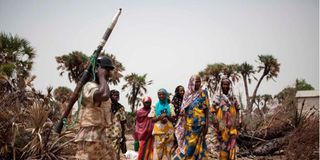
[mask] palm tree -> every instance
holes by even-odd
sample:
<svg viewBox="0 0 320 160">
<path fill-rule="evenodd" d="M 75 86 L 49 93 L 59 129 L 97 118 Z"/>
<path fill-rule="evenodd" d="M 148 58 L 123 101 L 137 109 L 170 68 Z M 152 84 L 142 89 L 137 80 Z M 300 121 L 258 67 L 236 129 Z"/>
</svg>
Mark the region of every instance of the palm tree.
<svg viewBox="0 0 320 160">
<path fill-rule="evenodd" d="M 70 88 L 62 86 L 58 86 L 60 87 L 55 88 L 53 92 L 53 95 L 54 99 L 62 104 L 69 98 L 72 92 L 72 90 Z"/>
<path fill-rule="evenodd" d="M 143 94 L 147 92 L 146 86 L 152 84 L 152 80 L 147 81 L 146 78 L 147 74 L 141 75 L 139 75 L 135 73 L 132 73 L 124 77 L 126 84 L 123 85 L 122 89 L 123 91 L 127 89 L 128 89 L 128 94 L 127 92 L 126 97 L 128 98 L 128 102 L 130 106 L 131 104 L 131 111 L 134 112 L 135 112 L 136 108 L 139 104 L 143 95 Z"/>
<path fill-rule="evenodd" d="M 226 65 L 223 63 L 215 63 L 213 64 L 209 64 L 204 70 L 199 72 L 199 74 L 201 77 L 207 84 L 208 89 L 211 96 L 214 94 L 217 89 L 219 83 L 221 79 L 221 75 Z"/>
<path fill-rule="evenodd" d="M 252 111 L 253 104 L 255 101 L 256 95 L 259 87 L 263 79 L 266 77 L 267 80 L 276 78 L 277 77 L 280 70 L 280 65 L 276 59 L 271 55 L 259 55 L 258 58 L 259 56 L 260 65 L 258 66 L 258 70 L 257 72 L 263 71 L 263 72 L 254 90 L 251 101 L 249 107 L 249 113 L 253 112 Z"/>
<path fill-rule="evenodd" d="M 89 57 L 84 54 L 83 52 L 79 51 L 72 51 L 71 53 L 64 55 L 55 57 L 58 64 L 57 70 L 61 70 L 60 74 L 61 76 L 65 73 L 63 72 L 68 72 L 68 77 L 70 82 L 74 81 L 75 82 L 77 83 L 80 79 L 82 74 L 86 68 L 89 60 Z"/>
<path fill-rule="evenodd" d="M 247 106 L 248 108 L 250 105 L 250 100 L 248 88 L 248 83 L 250 84 L 252 80 L 251 77 L 255 72 L 253 69 L 253 66 L 247 63 L 248 62 L 243 62 L 245 63 L 240 64 L 237 69 L 238 71 L 241 75 L 243 79 L 245 90 Z M 249 109 L 252 110 L 252 109 L 253 108 Z"/>
<path fill-rule="evenodd" d="M 234 83 L 239 81 L 240 77 L 239 73 L 238 75 L 238 71 L 239 65 L 237 64 L 227 64 L 229 65 L 225 65 L 225 67 L 223 69 L 223 74 Z"/>
<path fill-rule="evenodd" d="M 0 34 L 0 75 L 6 77 L 13 85 L 18 87 L 20 89 L 24 89 L 26 86 L 25 82 L 25 78 L 29 78 L 33 64 L 33 60 L 35 57 L 35 51 L 34 49 L 29 43 L 26 39 L 21 38 L 16 35 L 17 36 L 12 36 L 11 34 L 1 33 Z"/>
<path fill-rule="evenodd" d="M 272 99 L 272 95 L 268 94 L 265 94 L 261 96 L 261 97 L 263 101 L 263 107 L 261 108 L 263 113 L 266 114 L 268 112 L 269 108 L 268 109 L 267 105 L 271 100 L 272 102 L 273 97 Z"/>
<path fill-rule="evenodd" d="M 109 80 L 109 82 L 113 84 L 113 85 L 117 85 L 120 81 L 120 77 L 121 78 L 124 76 L 120 73 L 122 72 L 126 69 L 125 68 L 122 64 L 123 63 L 119 62 L 113 54 L 109 54 L 109 53 L 102 52 L 101 55 L 105 55 L 109 57 L 110 57 L 111 60 L 115 68 L 112 70 L 112 74 Z"/>
<path fill-rule="evenodd" d="M 261 117 L 263 117 L 263 114 L 261 110 L 260 105 L 262 101 L 262 96 L 261 95 L 257 95 L 254 102 L 253 102 L 256 106 L 257 107 L 256 110 Z"/>
<path fill-rule="evenodd" d="M 58 64 L 57 70 L 60 70 L 60 75 L 64 75 L 64 72 L 68 72 L 68 77 L 71 83 L 73 81 L 77 83 L 80 79 L 82 74 L 87 67 L 89 63 L 90 58 L 85 54 L 82 52 L 78 51 L 74 51 L 70 53 L 65 55 L 55 57 Z M 125 70 L 121 62 L 119 62 L 113 54 L 110 54 L 103 52 L 100 54 L 101 56 L 105 55 L 111 58 L 112 62 L 115 67 L 113 71 L 111 72 L 113 73 L 108 82 L 113 84 L 115 85 L 119 83 L 120 82 L 120 78 L 124 76 L 120 73 Z"/>
</svg>

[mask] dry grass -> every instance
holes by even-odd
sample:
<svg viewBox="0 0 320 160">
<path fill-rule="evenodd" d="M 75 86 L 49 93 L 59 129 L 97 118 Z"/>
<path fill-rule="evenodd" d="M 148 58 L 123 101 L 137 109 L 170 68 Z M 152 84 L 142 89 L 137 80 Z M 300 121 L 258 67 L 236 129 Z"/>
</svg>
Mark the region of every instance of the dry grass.
<svg viewBox="0 0 320 160">
<path fill-rule="evenodd" d="M 319 159 L 319 113 L 306 113 L 304 116 L 301 109 L 300 112 L 297 108 L 297 104 L 295 96 L 295 91 L 293 90 L 288 93 L 281 105 L 280 105 L 263 118 L 259 115 L 255 114 L 251 116 L 250 123 L 246 124 L 246 130 L 242 131 L 242 139 L 240 139 L 240 151 L 249 151 L 249 153 L 243 155 L 249 155 L 253 153 L 259 147 L 263 147 L 268 144 L 274 146 L 279 143 L 281 148 L 277 147 L 278 153 L 280 150 L 284 157 L 283 159 Z M 270 152 L 269 155 L 272 155 L 276 152 Z M 313 116 L 305 117 L 311 114 Z M 278 141 L 279 138 L 283 141 Z M 275 142 L 270 144 L 269 143 L 275 141 Z"/>
<path fill-rule="evenodd" d="M 33 90 L 28 91 L 24 90 L 12 90 L 4 92 L 0 92 L 0 159 L 67 159 L 72 152 L 68 153 L 63 150 L 71 144 L 72 139 L 67 135 L 71 132 L 66 132 L 60 136 L 51 134 L 51 129 L 53 124 L 57 119 L 58 115 L 56 103 L 53 100 L 50 93 L 52 89 L 50 87 L 46 96 Z"/>
<path fill-rule="evenodd" d="M 285 154 L 288 159 L 290 159 L 294 160 L 294 159 L 298 160 L 302 159 L 317 160 L 319 159 L 319 115 L 314 115 L 309 117 L 297 128 L 287 137 L 289 143 L 286 147 L 285 150 Z"/>
</svg>

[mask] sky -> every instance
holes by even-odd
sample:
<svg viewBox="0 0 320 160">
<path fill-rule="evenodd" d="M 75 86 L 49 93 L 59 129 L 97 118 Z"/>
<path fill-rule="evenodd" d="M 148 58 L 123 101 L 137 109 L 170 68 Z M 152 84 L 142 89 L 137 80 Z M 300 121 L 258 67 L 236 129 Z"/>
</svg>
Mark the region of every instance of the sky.
<svg viewBox="0 0 320 160">
<path fill-rule="evenodd" d="M 32 72 L 37 77 L 34 83 L 35 88 L 43 91 L 49 86 L 57 87 L 64 86 L 74 89 L 75 85 L 70 83 L 67 76 L 59 76 L 55 57 L 75 51 L 81 51 L 90 56 L 99 43 L 104 32 L 119 8 L 124 9 L 104 49 L 107 53 L 112 53 L 125 67 L 124 75 L 132 73 L 147 74 L 147 80 L 153 80 L 153 84 L 147 87 L 147 95 L 151 96 L 153 102 L 157 102 L 157 91 L 163 87 L 173 94 L 176 86 L 181 85 L 186 87 L 190 76 L 202 70 L 209 64 L 222 62 L 226 64 L 247 62 L 256 67 L 258 63 L 258 55 L 267 54 L 273 55 L 281 65 L 279 76 L 273 81 L 263 81 L 257 94 L 276 94 L 286 87 L 293 84 L 296 78 L 303 78 L 319 91 L 319 0 L 228 0 L 224 1 L 218 0 L 163 0 L 159 1 L 139 0 L 120 0 L 116 1 L 104 0 L 95 1 L 77 0 L 25 0 L 21 1 L 15 0 L 0 0 L 0 31 L 17 35 L 28 40 L 35 49 L 37 54 Z M 122 103 L 129 109 L 125 95 L 127 91 L 121 91 L 120 103 Z M 243 85 L 241 80 L 235 88 L 235 93 L 243 92 Z M 110 88 L 120 90 L 124 82 L 123 78 L 120 84 Z M 256 83 L 249 86 L 251 95 Z"/>
</svg>

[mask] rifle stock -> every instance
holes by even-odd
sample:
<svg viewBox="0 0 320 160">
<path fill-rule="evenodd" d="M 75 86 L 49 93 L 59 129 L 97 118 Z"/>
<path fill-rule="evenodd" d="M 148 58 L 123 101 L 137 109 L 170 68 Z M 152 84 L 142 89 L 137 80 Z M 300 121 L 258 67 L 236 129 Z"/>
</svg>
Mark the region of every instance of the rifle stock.
<svg viewBox="0 0 320 160">
<path fill-rule="evenodd" d="M 94 67 L 96 67 L 91 65 L 91 62 L 82 75 L 80 80 L 78 82 L 68 102 L 66 111 L 64 113 L 58 122 L 54 127 L 53 129 L 56 133 L 60 134 L 62 130 L 64 123 L 63 125 L 63 120 L 67 118 L 71 111 L 74 104 L 77 100 L 84 85 L 89 80 L 90 76 L 90 72 L 93 66 Z M 93 55 L 96 59 L 99 56 L 109 37 L 121 13 L 122 9 L 120 8 L 115 16 L 112 21 L 112 22 L 107 29 L 104 34 L 102 38 L 102 40 L 95 51 L 94 51 Z"/>
</svg>

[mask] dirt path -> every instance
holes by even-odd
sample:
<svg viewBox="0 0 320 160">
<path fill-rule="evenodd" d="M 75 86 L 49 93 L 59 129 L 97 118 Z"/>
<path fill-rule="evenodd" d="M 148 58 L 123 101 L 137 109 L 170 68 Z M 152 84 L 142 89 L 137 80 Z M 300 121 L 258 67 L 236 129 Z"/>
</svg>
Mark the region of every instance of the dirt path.
<svg viewBox="0 0 320 160">
<path fill-rule="evenodd" d="M 218 155 L 216 149 L 216 145 L 214 145 L 216 140 L 214 134 L 210 128 L 209 131 L 206 137 L 207 147 L 208 145 L 209 159 L 213 160 L 218 159 Z M 285 159 L 285 157 L 281 156 L 273 156 L 263 157 L 259 156 L 261 157 L 238 157 L 238 160 L 278 160 Z M 133 144 L 134 140 L 132 136 L 133 135 L 128 134 L 126 135 L 127 143 L 126 141 L 127 146 L 127 150 L 133 150 Z M 121 154 L 121 160 L 126 160 L 124 154 Z"/>
</svg>

